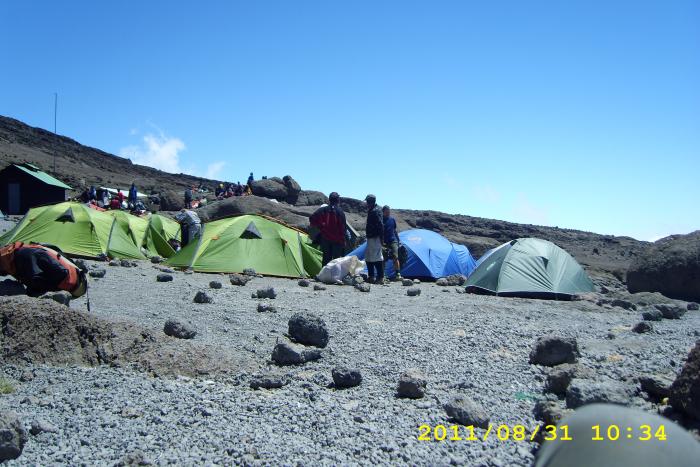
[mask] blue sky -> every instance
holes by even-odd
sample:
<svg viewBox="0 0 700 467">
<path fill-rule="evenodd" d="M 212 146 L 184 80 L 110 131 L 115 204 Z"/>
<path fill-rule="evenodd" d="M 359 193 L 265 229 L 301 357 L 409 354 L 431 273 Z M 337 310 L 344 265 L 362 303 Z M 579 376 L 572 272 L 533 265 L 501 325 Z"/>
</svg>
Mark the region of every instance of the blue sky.
<svg viewBox="0 0 700 467">
<path fill-rule="evenodd" d="M 700 229 L 700 1 L 352 1 L 170 2 L 25 1 L 0 3 L 0 56 L 0 114 L 53 130 L 53 92 L 59 93 L 58 132 L 86 144 L 170 171 L 184 171 L 242 182 L 252 169 L 256 176 L 292 174 L 303 187 L 360 198 L 375 192 L 380 203 L 403 208 L 426 209 L 631 236 L 645 240 Z"/>
</svg>

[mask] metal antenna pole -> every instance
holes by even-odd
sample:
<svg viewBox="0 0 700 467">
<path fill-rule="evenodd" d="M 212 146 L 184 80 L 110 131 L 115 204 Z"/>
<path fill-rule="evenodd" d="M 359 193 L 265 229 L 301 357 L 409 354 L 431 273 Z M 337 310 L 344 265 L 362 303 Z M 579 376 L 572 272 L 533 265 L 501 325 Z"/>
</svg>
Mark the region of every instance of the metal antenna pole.
<svg viewBox="0 0 700 467">
<path fill-rule="evenodd" d="M 54 131 L 55 137 L 57 134 L 57 93 L 55 93 L 54 119 Z M 56 145 L 57 141 L 55 139 L 54 150 L 53 167 L 53 171 L 54 175 L 57 175 L 56 170 Z"/>
</svg>

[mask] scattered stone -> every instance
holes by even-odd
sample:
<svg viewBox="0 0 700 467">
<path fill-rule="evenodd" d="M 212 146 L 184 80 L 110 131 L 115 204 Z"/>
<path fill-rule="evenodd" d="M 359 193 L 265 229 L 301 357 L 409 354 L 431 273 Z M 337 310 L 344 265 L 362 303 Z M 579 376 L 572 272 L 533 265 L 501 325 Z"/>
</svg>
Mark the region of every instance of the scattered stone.
<svg viewBox="0 0 700 467">
<path fill-rule="evenodd" d="M 262 289 L 258 289 L 256 293 L 255 292 L 255 297 L 259 299 L 275 299 L 277 295 L 275 289 L 272 287 Z"/>
<path fill-rule="evenodd" d="M 310 285 L 310 281 L 306 279 L 301 279 L 298 281 L 298 285 L 301 287 L 309 287 Z"/>
<path fill-rule="evenodd" d="M 421 398 L 425 395 L 427 383 L 426 379 L 420 371 L 414 369 L 410 369 L 401 375 L 397 386 L 397 397 L 402 398 L 407 398 L 416 399 Z"/>
<path fill-rule="evenodd" d="M 284 375 L 275 374 L 271 373 L 265 373 L 267 374 L 257 375 L 253 377 L 250 383 L 250 387 L 255 390 L 261 389 L 278 389 L 283 387 L 289 383 L 288 378 Z"/>
<path fill-rule="evenodd" d="M 32 422 L 31 427 L 29 431 L 31 435 L 35 436 L 44 433 L 56 433 L 59 431 L 57 427 L 49 422 L 43 419 L 39 419 Z"/>
<path fill-rule="evenodd" d="M 313 349 L 297 344 L 290 342 L 278 342 L 274 348 L 271 357 L 273 361 L 279 365 L 296 365 L 305 363 L 311 361 L 318 360 L 321 356 L 321 351 L 318 349 Z"/>
<path fill-rule="evenodd" d="M 554 367 L 553 367 L 547 376 L 545 384 L 545 391 L 561 396 L 565 395 L 568 388 L 571 382 L 574 378 L 588 378 L 593 376 L 591 371 L 581 365 L 565 363 Z"/>
<path fill-rule="evenodd" d="M 332 370 L 332 377 L 336 388 L 348 388 L 355 387 L 361 384 L 362 378 L 360 371 L 355 369 L 351 369 L 343 367 L 337 367 Z"/>
<path fill-rule="evenodd" d="M 150 258 L 151 263 L 156 264 L 162 263 L 164 259 L 164 258 L 161 257 L 157 255 L 154 256 Z"/>
<path fill-rule="evenodd" d="M 319 284 L 315 284 L 314 286 L 314 290 L 317 291 L 323 291 L 327 290 L 327 287 L 323 285 Z"/>
<path fill-rule="evenodd" d="M 353 277 L 349 275 L 344 276 L 341 281 L 343 285 L 351 286 L 354 285 Z"/>
<path fill-rule="evenodd" d="M 439 286 L 450 286 L 452 287 L 457 286 L 461 286 L 465 284 L 467 280 L 466 276 L 459 274 L 454 274 L 441 278 L 445 280 L 442 285 L 438 283 Z"/>
<path fill-rule="evenodd" d="M 410 287 L 406 292 L 408 296 L 419 296 L 421 293 L 421 289 L 420 289 L 416 287 Z"/>
<path fill-rule="evenodd" d="M 415 284 L 419 284 L 422 282 L 418 279 L 413 279 L 413 283 Z"/>
<path fill-rule="evenodd" d="M 575 409 L 584 405 L 595 403 L 609 403 L 623 405 L 628 405 L 633 395 L 633 388 L 626 384 L 611 380 L 597 380 L 573 379 L 568 389 L 566 396 L 567 407 L 571 409 Z"/>
<path fill-rule="evenodd" d="M 115 266 L 120 266 L 120 262 L 116 260 L 110 260 L 108 264 L 110 266 L 112 266 L 117 267 Z"/>
<path fill-rule="evenodd" d="M 653 400 L 659 401 L 670 396 L 670 388 L 673 383 L 673 378 L 669 376 L 665 375 L 653 374 L 655 375 L 646 375 L 638 378 L 642 391 L 646 392 Z"/>
<path fill-rule="evenodd" d="M 69 306 L 72 296 L 69 292 L 63 291 L 59 291 L 55 292 L 49 292 L 41 297 L 45 299 L 50 299 L 62 305 Z"/>
<path fill-rule="evenodd" d="M 689 302 L 687 305 L 687 310 L 691 311 L 695 311 L 700 310 L 700 304 L 693 302 Z"/>
<path fill-rule="evenodd" d="M 654 308 L 649 309 L 642 312 L 642 319 L 646 321 L 661 321 L 663 318 L 663 314 L 658 309 Z"/>
<path fill-rule="evenodd" d="M 231 284 L 235 286 L 245 286 L 252 278 L 251 276 L 234 273 L 234 274 L 229 275 L 229 279 Z"/>
<path fill-rule="evenodd" d="M 355 288 L 361 292 L 366 292 L 364 293 L 370 292 L 371 288 L 369 284 L 367 283 L 360 283 L 355 285 Z"/>
<path fill-rule="evenodd" d="M 213 301 L 212 297 L 205 292 L 203 291 L 198 291 L 193 299 L 194 303 L 203 304 L 208 304 L 213 302 Z"/>
<path fill-rule="evenodd" d="M 319 316 L 309 313 L 296 313 L 290 319 L 288 323 L 288 332 L 293 341 L 302 344 L 325 348 L 329 339 L 326 323 Z"/>
<path fill-rule="evenodd" d="M 93 278 L 104 278 L 106 275 L 106 271 L 103 267 L 98 269 L 94 269 L 89 271 L 89 276 Z"/>
<path fill-rule="evenodd" d="M 579 353 L 576 339 L 574 338 L 551 336 L 545 336 L 539 338 L 531 351 L 529 360 L 530 364 L 536 364 L 546 366 L 553 366 L 565 363 L 576 363 Z"/>
<path fill-rule="evenodd" d="M 35 377 L 35 374 L 30 370 L 27 370 L 23 371 L 19 379 L 21 383 L 22 382 L 28 382 L 32 381 Z"/>
<path fill-rule="evenodd" d="M 277 308 L 273 305 L 269 303 L 258 303 L 257 307 L 257 311 L 262 313 L 266 312 L 273 313 L 277 313 Z"/>
<path fill-rule="evenodd" d="M 533 409 L 533 414 L 536 419 L 541 421 L 546 425 L 557 425 L 564 417 L 573 412 L 563 407 L 561 403 L 557 401 L 542 399 L 537 400 Z"/>
<path fill-rule="evenodd" d="M 78 258 L 72 260 L 73 264 L 75 264 L 78 268 L 84 272 L 87 272 L 89 268 L 87 264 L 84 259 Z"/>
<path fill-rule="evenodd" d="M 403 279 L 402 280 L 402 285 L 405 286 L 411 286 L 413 285 L 413 281 L 410 279 L 405 278 Z"/>
<path fill-rule="evenodd" d="M 632 327 L 631 331 L 639 334 L 648 333 L 653 331 L 653 327 L 651 323 L 648 321 L 640 321 Z"/>
<path fill-rule="evenodd" d="M 162 272 L 165 273 L 170 274 L 174 274 L 175 272 L 176 271 L 171 268 L 160 266 L 158 266 L 157 269 Z"/>
<path fill-rule="evenodd" d="M 669 398 L 671 406 L 675 409 L 699 420 L 700 420 L 700 342 L 696 342 L 695 346 L 690 352 L 684 366 L 670 388 L 670 394 Z"/>
<path fill-rule="evenodd" d="M 443 406 L 446 413 L 451 419 L 462 425 L 468 426 L 472 425 L 481 428 L 487 429 L 490 419 L 484 409 L 477 403 L 468 397 L 461 395 L 453 395 Z"/>
<path fill-rule="evenodd" d="M 132 267 L 132 265 L 133 265 L 131 261 L 125 259 L 121 259 L 123 260 L 120 260 L 120 266 L 123 267 Z"/>
<path fill-rule="evenodd" d="M 142 466 L 146 466 L 153 465 L 153 461 L 142 450 L 138 449 L 132 452 L 131 452 L 124 456 L 116 463 L 116 467 L 125 467 Z"/>
<path fill-rule="evenodd" d="M 657 304 L 653 306 L 662 313 L 664 318 L 669 319 L 679 319 L 686 313 L 687 309 L 677 305 L 673 304 Z"/>
<path fill-rule="evenodd" d="M 15 459 L 21 455 L 23 448 L 27 441 L 28 437 L 24 428 L 16 413 L 11 411 L 0 411 L 0 461 Z"/>
<path fill-rule="evenodd" d="M 183 339 L 191 339 L 195 337 L 197 333 L 189 324 L 183 323 L 179 321 L 170 319 L 171 320 L 167 320 L 164 326 L 164 333 L 169 336 L 178 338 Z"/>
<path fill-rule="evenodd" d="M 440 278 L 436 280 L 436 285 L 440 287 L 444 287 L 449 286 L 449 283 L 447 279 L 445 278 Z"/>
<path fill-rule="evenodd" d="M 215 289 L 221 289 L 222 287 L 222 283 L 219 281 L 210 281 L 209 286 L 210 288 Z"/>
<path fill-rule="evenodd" d="M 356 285 L 361 284 L 365 282 L 365 280 L 362 275 L 357 275 L 353 277 L 352 278 L 352 285 Z"/>
<path fill-rule="evenodd" d="M 256 273 L 255 269 L 251 268 L 245 268 L 242 273 L 243 275 L 251 277 L 257 277 L 257 273 Z"/>
<path fill-rule="evenodd" d="M 171 274 L 161 273 L 162 274 L 158 274 L 156 278 L 157 282 L 168 282 L 173 281 L 173 277 Z"/>
</svg>

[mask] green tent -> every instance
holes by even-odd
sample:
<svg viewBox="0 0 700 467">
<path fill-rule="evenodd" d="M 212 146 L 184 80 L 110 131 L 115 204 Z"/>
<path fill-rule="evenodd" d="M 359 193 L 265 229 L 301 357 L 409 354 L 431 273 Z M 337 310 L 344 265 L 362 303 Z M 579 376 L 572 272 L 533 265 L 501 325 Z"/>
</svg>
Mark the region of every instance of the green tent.
<svg viewBox="0 0 700 467">
<path fill-rule="evenodd" d="M 32 208 L 15 227 L 0 238 L 0 246 L 16 241 L 44 243 L 55 245 L 67 255 L 91 258 L 97 258 L 105 255 L 113 258 L 146 259 L 127 231 L 111 215 L 91 208 L 84 204 L 73 202 L 65 202 L 57 204 Z"/>
<path fill-rule="evenodd" d="M 174 238 L 179 239 L 180 227 L 178 223 L 170 218 L 155 214 L 145 217 L 136 216 L 121 210 L 115 210 L 113 211 L 105 211 L 117 220 L 117 224 L 132 240 L 138 246 L 145 249 L 149 256 L 159 255 L 168 258 L 176 253 L 167 241 Z"/>
<path fill-rule="evenodd" d="M 199 272 L 241 272 L 248 267 L 261 274 L 285 277 L 296 277 L 315 276 L 321 270 L 321 253 L 311 246 L 311 242 L 307 234 L 266 217 L 255 215 L 242 215 L 209 222 L 203 226 L 202 236 L 198 241 L 190 243 L 164 264 L 176 267 L 190 267 Z"/>
<path fill-rule="evenodd" d="M 180 225 L 172 219 L 158 214 L 152 214 L 149 219 L 143 245 L 152 255 L 159 255 L 166 258 L 172 257 L 176 252 L 169 243 L 169 240 L 174 239 L 180 241 Z"/>
<path fill-rule="evenodd" d="M 568 299 L 575 294 L 594 291 L 594 285 L 578 262 L 567 252 L 549 241 L 533 238 L 525 238 L 511 241 L 489 251 L 477 262 L 477 266 L 468 279 L 466 284 L 468 292 L 534 298 Z"/>
</svg>

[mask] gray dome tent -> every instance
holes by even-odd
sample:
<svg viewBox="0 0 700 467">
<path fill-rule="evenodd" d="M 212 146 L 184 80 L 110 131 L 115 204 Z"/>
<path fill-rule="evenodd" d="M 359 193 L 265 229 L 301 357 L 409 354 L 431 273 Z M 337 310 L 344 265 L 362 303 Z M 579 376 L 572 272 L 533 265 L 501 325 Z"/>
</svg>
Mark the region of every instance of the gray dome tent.
<svg viewBox="0 0 700 467">
<path fill-rule="evenodd" d="M 594 291 L 594 285 L 579 263 L 567 252 L 549 241 L 533 238 L 525 238 L 511 241 L 489 251 L 477 262 L 477 266 L 467 280 L 467 292 L 531 298 L 569 299 L 575 294 Z"/>
</svg>

